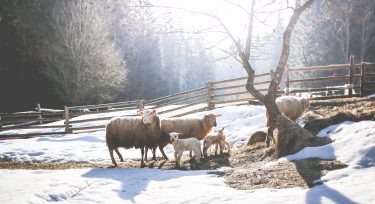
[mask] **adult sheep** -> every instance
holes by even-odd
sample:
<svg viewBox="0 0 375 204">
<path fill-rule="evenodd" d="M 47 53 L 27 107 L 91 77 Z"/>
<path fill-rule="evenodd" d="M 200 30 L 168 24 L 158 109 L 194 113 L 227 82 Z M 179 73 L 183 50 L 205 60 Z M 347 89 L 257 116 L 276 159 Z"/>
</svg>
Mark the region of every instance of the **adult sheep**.
<svg viewBox="0 0 375 204">
<path fill-rule="evenodd" d="M 160 139 L 158 145 L 153 147 L 153 153 L 158 146 L 164 158 L 168 160 L 168 158 L 164 151 L 165 146 L 170 143 L 170 135 L 168 134 L 175 132 L 182 133 L 181 139 L 193 137 L 197 138 L 199 140 L 203 140 L 208 134 L 212 129 L 212 128 L 217 126 L 216 117 L 222 116 L 219 114 L 207 114 L 202 117 L 198 118 L 177 117 L 173 118 L 161 118 L 161 134 Z"/>
<path fill-rule="evenodd" d="M 305 110 L 309 108 L 309 103 L 310 99 L 306 98 L 302 98 L 294 96 L 284 96 L 277 98 L 275 102 L 278 108 L 285 116 L 294 121 L 300 117 Z M 269 127 L 269 122 L 268 113 L 267 116 L 267 127 Z"/>
<path fill-rule="evenodd" d="M 277 98 L 275 102 L 278 108 L 285 116 L 294 121 L 300 117 L 304 111 L 308 109 L 309 107 L 309 103 L 310 99 L 308 98 L 302 98 L 295 96 L 283 96 L 278 98 Z M 269 140 L 270 142 L 269 134 L 272 138 L 272 140 L 274 139 L 271 133 L 268 133 L 266 139 L 267 146 L 269 146 Z M 266 117 L 267 115 L 267 127 L 270 127 L 269 117 L 267 112 Z"/>
<path fill-rule="evenodd" d="M 118 149 L 120 147 L 124 147 L 125 149 L 132 148 L 132 147 L 141 149 L 141 167 L 144 167 L 144 147 L 152 147 L 159 142 L 161 130 L 160 119 L 155 110 L 145 110 L 140 114 L 143 116 L 129 117 L 118 117 L 114 118 L 107 124 L 106 129 L 106 143 L 108 147 L 111 159 L 114 166 L 118 166 L 116 162 L 113 155 L 113 150 L 116 152 L 122 162 L 123 162 L 123 158 Z"/>
</svg>

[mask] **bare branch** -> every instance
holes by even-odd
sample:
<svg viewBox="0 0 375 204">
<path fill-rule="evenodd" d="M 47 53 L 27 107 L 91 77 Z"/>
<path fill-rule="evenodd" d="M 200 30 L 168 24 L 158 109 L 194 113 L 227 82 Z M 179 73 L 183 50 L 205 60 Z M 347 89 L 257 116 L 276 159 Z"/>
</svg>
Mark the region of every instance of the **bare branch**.
<svg viewBox="0 0 375 204">
<path fill-rule="evenodd" d="M 217 58 L 213 61 L 219 61 L 230 58 L 233 58 L 233 55 L 229 54 L 229 55 L 218 58 Z"/>
<path fill-rule="evenodd" d="M 245 8 L 238 4 L 227 0 L 220 0 L 226 3 L 230 4 L 240 9 L 245 13 L 250 16 L 253 14 L 245 9 Z"/>
<path fill-rule="evenodd" d="M 279 85 L 282 78 L 282 76 L 288 60 L 290 49 L 290 40 L 292 32 L 294 28 L 297 23 L 299 18 L 303 11 L 307 9 L 314 1 L 315 0 L 308 0 L 305 4 L 295 9 L 293 14 L 284 32 L 283 37 L 283 43 L 282 50 L 278 64 L 274 75 L 269 86 L 269 90 L 267 94 L 271 96 L 271 98 L 275 98 L 278 85 Z"/>
<path fill-rule="evenodd" d="M 223 38 L 218 41 L 214 44 L 210 46 L 205 48 L 206 49 L 211 49 L 215 47 L 225 40 L 226 40 L 230 37 L 227 36 Z"/>
</svg>

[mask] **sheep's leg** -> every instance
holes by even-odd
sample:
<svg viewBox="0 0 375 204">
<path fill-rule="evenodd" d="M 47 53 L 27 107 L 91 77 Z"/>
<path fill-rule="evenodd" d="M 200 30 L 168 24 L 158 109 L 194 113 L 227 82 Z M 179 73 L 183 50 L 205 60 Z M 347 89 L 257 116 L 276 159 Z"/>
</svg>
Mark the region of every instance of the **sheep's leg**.
<svg viewBox="0 0 375 204">
<path fill-rule="evenodd" d="M 119 152 L 118 148 L 116 148 L 114 149 L 116 153 L 120 159 L 121 162 L 124 162 L 123 158 L 120 152 Z"/>
<path fill-rule="evenodd" d="M 226 143 L 228 150 L 228 154 L 230 154 L 230 146 L 229 142 L 226 142 Z"/>
<path fill-rule="evenodd" d="M 203 142 L 203 153 L 204 157 L 207 157 L 207 146 L 206 142 Z"/>
<path fill-rule="evenodd" d="M 139 148 L 141 149 L 141 168 L 144 168 L 145 167 L 144 158 L 144 147 Z"/>
<path fill-rule="evenodd" d="M 219 146 L 217 142 L 215 145 L 215 155 L 217 155 L 218 147 Z"/>
<path fill-rule="evenodd" d="M 114 158 L 113 153 L 113 149 L 111 148 L 109 148 L 109 151 L 112 162 L 115 168 L 117 165 L 117 164 Z"/>
<path fill-rule="evenodd" d="M 196 154 L 197 163 L 200 163 L 201 153 L 201 152 L 200 148 L 195 148 L 194 151 L 195 156 Z"/>
<path fill-rule="evenodd" d="M 178 159 L 178 154 L 175 150 L 174 154 L 176 163 L 176 166 L 179 166 Z"/>
<path fill-rule="evenodd" d="M 148 147 L 145 147 L 145 160 L 147 163 L 148 159 L 148 155 L 147 157 L 148 151 Z"/>
<path fill-rule="evenodd" d="M 220 142 L 219 144 L 220 150 L 220 154 L 223 154 L 223 152 L 225 148 L 225 143 L 224 142 Z"/>
<path fill-rule="evenodd" d="M 153 158 L 154 161 L 157 161 L 156 156 L 156 150 L 157 146 L 156 146 L 152 148 Z"/>
<path fill-rule="evenodd" d="M 192 152 L 191 149 L 189 154 L 190 158 L 194 157 L 192 156 Z"/>
<path fill-rule="evenodd" d="M 177 166 L 180 166 L 180 162 L 183 152 L 184 151 L 182 151 L 178 153 L 177 164 Z"/>
<path fill-rule="evenodd" d="M 165 153 L 163 148 L 165 148 L 163 146 L 159 145 L 159 149 L 162 154 L 164 158 L 164 159 L 168 160 L 168 158 L 166 154 Z"/>
</svg>

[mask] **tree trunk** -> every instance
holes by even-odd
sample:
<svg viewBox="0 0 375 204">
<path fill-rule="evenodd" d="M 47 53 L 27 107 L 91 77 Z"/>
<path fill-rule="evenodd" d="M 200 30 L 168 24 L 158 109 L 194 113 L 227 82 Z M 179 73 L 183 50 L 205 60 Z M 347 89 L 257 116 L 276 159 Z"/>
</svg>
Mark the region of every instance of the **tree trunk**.
<svg viewBox="0 0 375 204">
<path fill-rule="evenodd" d="M 295 153 L 299 151 L 305 147 L 319 146 L 331 143 L 333 141 L 329 138 L 325 137 L 317 137 L 307 130 L 301 128 L 298 124 L 282 115 L 279 115 L 274 118 L 273 123 L 271 127 L 273 127 L 273 133 L 276 137 L 275 152 L 273 156 L 276 158 L 279 158 L 291 154 Z"/>
<path fill-rule="evenodd" d="M 309 0 L 304 5 L 296 7 L 293 14 L 283 35 L 283 45 L 281 55 L 275 73 L 271 76 L 272 78 L 270 83 L 268 92 L 265 96 L 253 87 L 254 76 L 254 72 L 249 62 L 248 57 L 244 55 L 240 55 L 244 68 L 248 74 L 248 79 L 246 87 L 247 91 L 258 100 L 265 105 L 267 113 L 267 118 L 269 123 L 266 141 L 267 145 L 269 145 L 271 138 L 275 145 L 275 150 L 274 157 L 277 158 L 294 153 L 308 146 L 317 146 L 327 144 L 333 142 L 328 138 L 320 138 L 316 137 L 310 132 L 304 129 L 294 122 L 282 115 L 275 102 L 279 84 L 281 80 L 288 60 L 290 49 L 290 40 L 292 32 L 302 12 L 312 4 L 314 0 Z"/>
</svg>

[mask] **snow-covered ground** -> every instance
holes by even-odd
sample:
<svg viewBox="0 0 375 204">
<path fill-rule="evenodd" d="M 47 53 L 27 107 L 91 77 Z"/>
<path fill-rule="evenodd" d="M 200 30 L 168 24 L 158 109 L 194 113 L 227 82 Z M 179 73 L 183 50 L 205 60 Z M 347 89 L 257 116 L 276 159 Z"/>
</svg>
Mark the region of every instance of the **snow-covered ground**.
<svg viewBox="0 0 375 204">
<path fill-rule="evenodd" d="M 90 132 L 75 134 L 65 134 L 42 137 L 23 140 L 4 140 L 0 141 L 0 157 L 17 162 L 27 161 L 30 162 L 68 162 L 91 163 L 111 163 L 107 147 L 105 143 L 105 130 Z M 242 145 L 256 129 L 260 128 L 265 126 L 265 108 L 262 106 L 230 106 L 211 111 L 214 113 L 221 113 L 223 116 L 217 119 L 218 126 L 214 129 L 224 127 L 229 141 L 234 146 Z M 131 159 L 140 158 L 140 150 L 131 149 L 129 150 L 119 150 L 124 152 L 125 159 Z M 173 157 L 173 147 L 169 144 L 165 149 L 166 154 Z M 94 115 L 87 115 L 78 117 L 81 119 L 87 119 L 90 117 L 104 117 L 103 113 Z M 209 112 L 199 112 L 188 117 L 199 117 Z M 103 121 L 90 122 L 90 126 L 104 124 Z M 118 114 L 110 113 L 110 116 L 117 116 Z M 163 156 L 157 150 L 157 156 Z M 21 130 L 25 133 L 24 131 L 36 131 L 35 130 Z M 17 130 L 12 130 L 13 135 Z M 122 114 L 126 114 L 124 111 Z M 60 121 L 57 123 L 63 123 Z"/>
<path fill-rule="evenodd" d="M 40 203 L 52 201 L 60 201 L 72 203 L 175 203 L 290 203 L 375 203 L 375 197 L 373 184 L 375 180 L 375 121 L 363 121 L 361 122 L 347 122 L 329 127 L 321 131 L 318 135 L 332 138 L 335 142 L 325 146 L 310 148 L 306 148 L 295 154 L 282 158 L 278 161 L 300 159 L 314 157 L 329 159 L 337 159 L 349 165 L 347 168 L 330 172 L 319 180 L 321 184 L 309 189 L 294 188 L 288 189 L 261 189 L 249 191 L 241 191 L 232 189 L 226 186 L 223 179 L 210 171 L 190 171 L 147 169 L 81 169 L 59 170 L 0 170 L 0 203 Z M 10 159 L 14 161 L 55 162 L 110 163 L 109 155 L 105 142 L 104 130 L 93 132 L 76 134 L 58 135 L 21 140 L 6 140 L 0 141 L 0 158 Z M 225 127 L 225 132 L 230 143 L 235 146 L 243 145 L 254 130 L 265 127 L 265 110 L 263 106 L 230 106 L 213 110 L 212 113 L 222 113 L 222 117 L 218 118 L 218 128 Z M 139 150 L 121 150 L 126 159 L 140 158 Z M 166 149 L 166 153 L 171 155 L 173 149 L 169 144 Z M 207 112 L 200 112 L 191 117 L 203 115 Z"/>
</svg>

